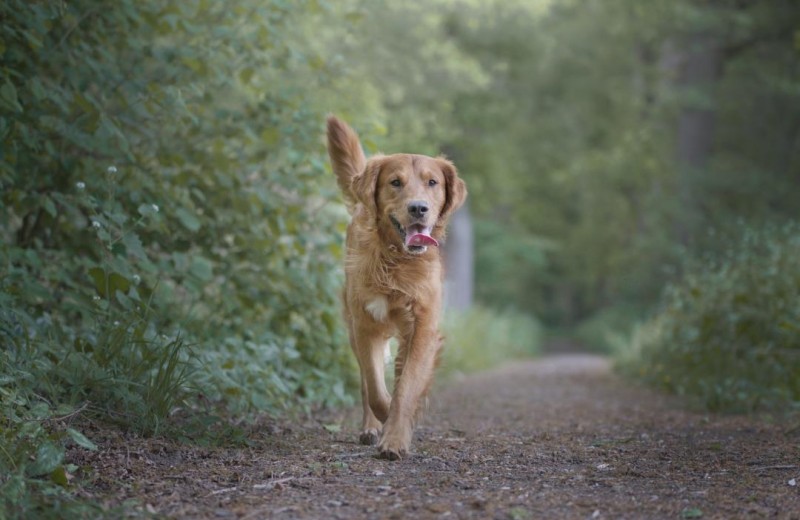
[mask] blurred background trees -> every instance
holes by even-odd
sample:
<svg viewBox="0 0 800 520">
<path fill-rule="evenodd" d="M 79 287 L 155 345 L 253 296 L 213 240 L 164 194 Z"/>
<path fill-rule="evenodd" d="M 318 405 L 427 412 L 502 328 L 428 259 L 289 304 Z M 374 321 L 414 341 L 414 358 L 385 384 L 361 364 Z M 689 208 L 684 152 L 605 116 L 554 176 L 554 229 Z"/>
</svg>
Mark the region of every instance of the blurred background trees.
<svg viewBox="0 0 800 520">
<path fill-rule="evenodd" d="M 800 4 L 791 0 L 679 0 L 668 2 L 549 0 L 436 0 L 421 2 L 243 0 L 239 2 L 124 0 L 100 7 L 95 1 L 7 1 L 0 5 L 0 327 L 4 425 L 21 425 L 58 407 L 92 403 L 89 410 L 145 431 L 157 431 L 175 406 L 197 406 L 191 395 L 241 411 L 347 402 L 354 373 L 338 314 L 342 238 L 346 217 L 324 156 L 324 115 L 334 111 L 359 129 L 368 153 L 404 151 L 450 155 L 469 184 L 474 247 L 476 309 L 450 319 L 451 350 L 474 357 L 457 366 L 480 366 L 509 354 L 533 351 L 543 327 L 605 349 L 621 345 L 638 354 L 630 370 L 664 382 L 663 366 L 714 365 L 721 357 L 790 367 L 784 378 L 797 376 L 799 311 L 790 296 L 800 284 L 793 247 L 800 194 Z M 702 384 L 666 384 L 674 391 L 747 389 L 719 372 Z M 731 321 L 712 352 L 698 356 L 710 321 Z M 730 302 L 723 315 L 698 319 L 706 283 L 714 300 Z M 648 360 L 678 343 L 696 354 Z M 736 273 L 737 284 L 719 285 L 729 271 Z M 779 395 L 798 400 L 796 386 Z"/>
<path fill-rule="evenodd" d="M 528 241 L 531 259 L 506 292 L 478 277 L 478 294 L 494 303 L 511 301 L 553 323 L 571 326 L 598 312 L 615 307 L 650 309 L 665 283 L 679 274 L 683 256 L 717 250 L 738 233 L 741 219 L 752 224 L 797 217 L 798 132 L 791 122 L 797 118 L 798 10 L 790 2 L 675 2 L 640 5 L 632 1 L 551 3 L 546 15 L 534 16 L 529 3 L 499 2 L 457 12 L 448 20 L 449 31 L 490 71 L 491 87 L 460 98 L 456 106 L 463 132 L 458 145 L 462 169 L 479 179 L 471 181 L 477 213 L 491 216 L 493 226 L 479 247 L 479 274 L 502 254 L 484 252 L 493 240 L 510 255 Z"/>
</svg>

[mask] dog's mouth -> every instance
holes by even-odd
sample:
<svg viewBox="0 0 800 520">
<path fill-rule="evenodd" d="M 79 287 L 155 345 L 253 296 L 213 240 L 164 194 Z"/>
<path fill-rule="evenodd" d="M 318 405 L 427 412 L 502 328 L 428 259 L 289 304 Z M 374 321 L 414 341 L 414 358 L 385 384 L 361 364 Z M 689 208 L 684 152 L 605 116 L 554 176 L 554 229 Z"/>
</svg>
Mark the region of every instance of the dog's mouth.
<svg viewBox="0 0 800 520">
<path fill-rule="evenodd" d="M 431 236 L 432 227 L 419 223 L 414 223 L 404 227 L 400 223 L 396 218 L 390 216 L 391 221 L 403 241 L 405 249 L 413 253 L 421 253 L 427 250 L 428 246 L 439 247 L 438 241 Z"/>
</svg>

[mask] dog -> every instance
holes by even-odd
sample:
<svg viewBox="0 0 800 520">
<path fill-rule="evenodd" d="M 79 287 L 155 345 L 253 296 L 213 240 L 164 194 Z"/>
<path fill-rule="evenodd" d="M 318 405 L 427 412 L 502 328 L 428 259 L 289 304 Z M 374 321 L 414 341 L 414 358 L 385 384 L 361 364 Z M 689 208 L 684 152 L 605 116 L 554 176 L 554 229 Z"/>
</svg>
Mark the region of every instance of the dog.
<svg viewBox="0 0 800 520">
<path fill-rule="evenodd" d="M 448 218 L 465 201 L 467 190 L 453 163 L 444 158 L 412 154 L 375 155 L 367 160 L 356 132 L 333 115 L 327 119 L 328 151 L 333 170 L 351 216 L 346 235 L 344 313 L 351 346 L 360 368 L 363 417 L 359 439 L 361 444 L 378 446 L 379 456 L 396 461 L 408 453 L 419 408 L 431 385 L 443 341 L 437 329 L 442 305 L 443 267 L 439 246 L 444 239 Z M 392 394 L 387 391 L 384 375 L 384 356 L 392 336 L 399 340 L 395 364 L 395 382 Z"/>
</svg>

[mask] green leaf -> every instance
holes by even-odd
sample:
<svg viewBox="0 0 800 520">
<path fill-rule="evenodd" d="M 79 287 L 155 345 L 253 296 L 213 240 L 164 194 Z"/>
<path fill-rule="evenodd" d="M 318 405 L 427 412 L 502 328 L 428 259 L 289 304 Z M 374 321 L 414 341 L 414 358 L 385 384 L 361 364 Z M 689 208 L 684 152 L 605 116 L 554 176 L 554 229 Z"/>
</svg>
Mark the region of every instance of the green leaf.
<svg viewBox="0 0 800 520">
<path fill-rule="evenodd" d="M 186 209 L 181 207 L 176 210 L 175 213 L 176 216 L 183 226 L 187 228 L 190 231 L 195 232 L 199 230 L 201 226 L 201 223 L 195 215 L 191 212 Z"/>
<path fill-rule="evenodd" d="M 147 259 L 147 255 L 145 251 L 142 243 L 139 237 L 136 233 L 128 233 L 123 237 L 122 243 L 126 246 L 128 254 L 135 256 L 141 259 Z"/>
<path fill-rule="evenodd" d="M 42 204 L 44 209 L 51 217 L 55 217 L 57 213 L 56 207 L 52 199 L 48 197 L 45 197 Z"/>
<path fill-rule="evenodd" d="M 157 205 L 152 204 L 141 204 L 137 209 L 138 213 L 143 216 L 153 215 L 159 212 Z"/>
<path fill-rule="evenodd" d="M 48 96 L 42 85 L 41 80 L 37 77 L 32 77 L 28 83 L 30 91 L 36 100 L 36 101 L 40 101 Z"/>
<path fill-rule="evenodd" d="M 331 433 L 337 433 L 341 431 L 341 425 L 333 423 L 329 424 L 327 424 L 323 425 L 324 429 Z"/>
<path fill-rule="evenodd" d="M 111 294 L 114 294 L 118 291 L 122 293 L 126 293 L 130 290 L 131 282 L 126 278 L 118 273 L 114 272 L 109 275 L 108 279 L 109 287 Z"/>
<path fill-rule="evenodd" d="M 72 439 L 79 445 L 83 447 L 92 451 L 96 451 L 98 449 L 96 444 L 95 444 L 84 435 L 80 432 L 72 428 L 67 428 L 67 432 Z"/>
<path fill-rule="evenodd" d="M 105 269 L 98 267 L 93 268 L 89 269 L 89 274 L 92 279 L 94 283 L 94 287 L 101 296 L 106 296 L 106 288 Z"/>
<path fill-rule="evenodd" d="M 276 128 L 266 128 L 261 133 L 261 138 L 264 143 L 270 146 L 273 146 L 277 144 L 280 138 L 280 131 Z"/>
<path fill-rule="evenodd" d="M 681 513 L 681 517 L 686 519 L 699 518 L 703 517 L 704 514 L 703 511 L 697 508 L 685 508 Z"/>
<path fill-rule="evenodd" d="M 44 402 L 39 402 L 31 406 L 29 413 L 32 418 L 36 420 L 43 420 L 49 418 L 52 413 L 50 406 Z"/>
<path fill-rule="evenodd" d="M 252 67 L 248 67 L 244 69 L 239 73 L 239 77 L 242 83 L 248 83 L 252 77 L 254 73 L 254 69 Z"/>
<path fill-rule="evenodd" d="M 213 265 L 211 261 L 201 256 L 193 256 L 191 262 L 189 269 L 190 273 L 203 281 L 209 281 L 213 276 Z"/>
<path fill-rule="evenodd" d="M 66 470 L 63 465 L 60 465 L 51 472 L 50 477 L 51 481 L 63 487 L 67 487 L 68 483 L 68 479 Z"/>
<path fill-rule="evenodd" d="M 19 102 L 15 86 L 6 78 L 6 82 L 0 87 L 0 105 L 16 112 L 22 112 L 23 108 Z"/>
<path fill-rule="evenodd" d="M 37 448 L 36 457 L 34 463 L 29 466 L 27 472 L 29 475 L 34 477 L 52 473 L 62 462 L 64 457 L 64 448 L 50 441 L 46 441 Z"/>
<path fill-rule="evenodd" d="M 97 267 L 89 269 L 89 274 L 94 282 L 94 286 L 100 296 L 107 297 L 114 294 L 118 291 L 122 293 L 128 293 L 131 287 L 131 281 L 126 278 L 117 272 L 107 273 L 103 268 Z"/>
</svg>

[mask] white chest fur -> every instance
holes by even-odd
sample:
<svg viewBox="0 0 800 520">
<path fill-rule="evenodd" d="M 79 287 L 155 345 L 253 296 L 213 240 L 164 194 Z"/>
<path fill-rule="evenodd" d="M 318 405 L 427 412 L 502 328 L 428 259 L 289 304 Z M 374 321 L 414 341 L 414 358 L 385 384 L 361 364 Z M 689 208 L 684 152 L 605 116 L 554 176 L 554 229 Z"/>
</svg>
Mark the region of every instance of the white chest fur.
<svg viewBox="0 0 800 520">
<path fill-rule="evenodd" d="M 364 308 L 376 321 L 381 322 L 385 321 L 387 319 L 389 310 L 389 303 L 386 297 L 387 296 L 379 295 L 374 297 L 366 302 Z"/>
</svg>

